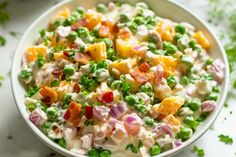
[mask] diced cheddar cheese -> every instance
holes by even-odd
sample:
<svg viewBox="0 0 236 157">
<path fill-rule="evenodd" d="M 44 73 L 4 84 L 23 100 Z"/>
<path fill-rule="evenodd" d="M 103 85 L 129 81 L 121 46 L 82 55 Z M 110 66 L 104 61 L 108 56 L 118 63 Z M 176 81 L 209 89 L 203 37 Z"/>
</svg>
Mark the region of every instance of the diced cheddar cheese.
<svg viewBox="0 0 236 157">
<path fill-rule="evenodd" d="M 175 31 L 172 25 L 167 23 L 168 22 L 162 21 L 160 21 L 156 26 L 156 30 L 161 36 L 162 40 L 167 41 L 173 41 L 174 35 L 175 35 Z"/>
<path fill-rule="evenodd" d="M 103 18 L 102 14 L 96 12 L 92 10 L 88 10 L 85 15 L 86 23 L 86 27 L 90 30 L 91 30 L 103 20 Z"/>
<path fill-rule="evenodd" d="M 53 56 L 55 60 L 62 59 L 67 59 L 69 58 L 62 53 L 64 52 L 55 52 L 53 55 Z"/>
<path fill-rule="evenodd" d="M 64 115 L 64 119 L 72 123 L 75 127 L 79 125 L 79 114 L 81 111 L 81 104 L 75 102 L 71 102 L 69 105 L 69 106 Z"/>
<path fill-rule="evenodd" d="M 203 48 L 208 49 L 210 46 L 210 42 L 209 41 L 201 31 L 199 31 L 193 35 L 193 38 L 197 39 L 196 40 Z"/>
<path fill-rule="evenodd" d="M 60 19 L 65 19 L 69 17 L 70 17 L 70 11 L 66 6 L 64 9 L 58 12 L 54 18 L 55 19 L 62 18 Z"/>
<path fill-rule="evenodd" d="M 119 60 L 115 61 L 110 64 L 109 66 L 109 70 L 117 76 L 120 76 L 122 74 L 129 74 L 131 69 L 135 66 L 136 66 L 137 62 L 137 59 L 135 58 L 127 58 L 129 59 Z"/>
<path fill-rule="evenodd" d="M 145 53 L 145 51 L 136 50 L 135 47 L 139 46 L 138 45 L 137 41 L 132 39 L 128 40 L 117 39 L 116 42 L 116 48 L 117 52 L 121 57 L 126 58 L 137 56 L 143 57 Z"/>
<path fill-rule="evenodd" d="M 177 63 L 177 59 L 176 59 L 171 56 L 165 56 L 159 55 L 155 55 L 155 57 L 151 58 L 150 63 L 153 66 L 155 66 L 159 64 L 162 65 L 163 69 L 164 67 L 164 77 L 167 77 L 171 75 L 174 75 L 176 70 Z"/>
<path fill-rule="evenodd" d="M 46 56 L 46 54 L 47 48 L 44 46 L 31 46 L 33 47 L 29 47 L 25 53 L 26 57 L 26 58 L 29 63 L 34 61 L 36 60 L 38 56 Z"/>
<path fill-rule="evenodd" d="M 58 96 L 56 90 L 54 90 L 54 89 L 50 87 L 45 86 L 41 88 L 39 92 L 43 97 L 49 99 L 49 104 L 50 104 L 57 101 Z"/>
<path fill-rule="evenodd" d="M 106 46 L 104 42 L 99 42 L 101 43 L 97 43 L 90 45 L 87 49 L 87 51 L 89 51 L 91 58 L 96 62 L 101 61 L 99 60 L 103 60 L 107 58 L 106 50 Z"/>
<path fill-rule="evenodd" d="M 179 96 L 170 96 L 172 97 L 168 97 L 163 100 L 159 105 L 155 106 L 155 111 L 160 114 L 167 115 L 171 115 L 175 114 L 178 110 L 184 103 L 185 102 L 184 98 L 183 98 Z"/>
<path fill-rule="evenodd" d="M 175 116 L 171 115 L 169 115 L 163 119 L 164 122 L 172 126 L 174 131 L 177 131 L 180 127 L 181 123 L 179 119 L 178 120 Z"/>
</svg>

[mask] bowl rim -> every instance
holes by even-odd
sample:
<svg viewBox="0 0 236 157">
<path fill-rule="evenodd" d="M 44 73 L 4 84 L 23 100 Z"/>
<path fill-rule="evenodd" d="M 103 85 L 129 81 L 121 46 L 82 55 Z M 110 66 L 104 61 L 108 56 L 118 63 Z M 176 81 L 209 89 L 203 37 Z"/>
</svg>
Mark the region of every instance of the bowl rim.
<svg viewBox="0 0 236 157">
<path fill-rule="evenodd" d="M 16 71 L 17 67 L 14 66 L 16 62 L 19 58 L 17 58 L 17 54 L 21 52 L 21 46 L 25 41 L 25 39 L 28 35 L 31 29 L 32 30 L 35 26 L 35 25 L 49 14 L 50 14 L 55 10 L 63 5 L 64 5 L 73 1 L 74 0 L 65 0 L 50 8 L 40 15 L 40 17 L 35 20 L 25 32 L 20 41 L 15 52 L 11 67 L 11 89 L 13 94 L 14 100 L 15 103 L 21 115 L 24 119 L 25 121 L 37 137 L 47 145 L 54 150 L 61 153 L 62 154 L 67 156 L 80 157 L 86 157 L 85 155 L 79 154 L 68 150 L 60 146 L 48 138 L 39 128 L 29 121 L 28 116 L 24 115 L 23 110 L 26 110 L 24 109 L 22 104 L 18 101 L 16 94 L 17 96 L 17 91 L 16 84 L 19 82 L 15 81 L 15 80 L 17 76 Z M 195 15 L 192 11 L 188 9 L 180 3 L 173 0 L 167 0 L 167 2 L 176 7 L 179 8 L 188 14 L 204 26 L 210 35 L 214 39 L 217 46 L 219 47 L 221 55 L 223 56 L 223 60 L 226 65 L 225 66 L 225 74 L 226 74 L 224 82 L 223 90 L 217 108 L 214 112 L 211 118 L 208 122 L 204 124 L 202 128 L 195 132 L 194 136 L 185 142 L 180 146 L 176 148 L 174 148 L 168 151 L 164 152 L 159 155 L 156 156 L 158 157 L 162 157 L 171 156 L 178 153 L 201 137 L 210 127 L 214 122 L 218 116 L 223 106 L 225 99 L 226 101 L 227 94 L 229 87 L 229 66 L 226 54 L 223 47 L 219 41 L 219 40 L 209 27 L 202 19 Z"/>
</svg>

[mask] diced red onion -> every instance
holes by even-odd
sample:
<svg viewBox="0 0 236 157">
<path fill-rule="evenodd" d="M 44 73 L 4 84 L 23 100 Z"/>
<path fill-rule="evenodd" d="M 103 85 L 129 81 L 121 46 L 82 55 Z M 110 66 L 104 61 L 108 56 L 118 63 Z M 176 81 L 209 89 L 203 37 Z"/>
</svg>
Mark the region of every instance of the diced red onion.
<svg viewBox="0 0 236 157">
<path fill-rule="evenodd" d="M 46 114 L 40 109 L 38 108 L 34 110 L 29 116 L 29 120 L 36 125 L 42 125 L 45 121 L 46 123 L 47 118 Z"/>
<path fill-rule="evenodd" d="M 180 147 L 178 146 L 182 145 L 182 143 L 181 139 L 177 139 L 179 140 L 175 140 L 171 143 L 173 144 L 173 148 Z"/>
<path fill-rule="evenodd" d="M 165 134 L 169 134 L 171 136 L 169 137 L 174 137 L 174 133 L 173 128 L 169 125 L 164 123 L 160 123 L 162 124 L 157 125 L 153 132 L 154 132 L 158 135 L 156 136 L 161 136 Z"/>
<path fill-rule="evenodd" d="M 127 111 L 127 107 L 126 104 L 119 104 L 117 105 L 112 107 L 109 112 L 109 115 L 114 118 L 118 119 L 123 116 L 126 112 Z"/>
<path fill-rule="evenodd" d="M 207 101 L 202 102 L 201 107 L 201 111 L 204 113 L 211 112 L 215 110 L 216 106 L 216 102 L 211 100 L 207 100 Z"/>
</svg>

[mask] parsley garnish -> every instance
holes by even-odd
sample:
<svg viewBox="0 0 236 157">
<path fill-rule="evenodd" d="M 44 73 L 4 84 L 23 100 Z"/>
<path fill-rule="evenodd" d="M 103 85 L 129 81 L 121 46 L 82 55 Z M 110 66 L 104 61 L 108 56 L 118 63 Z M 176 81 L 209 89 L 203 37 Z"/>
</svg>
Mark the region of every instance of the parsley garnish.
<svg viewBox="0 0 236 157">
<path fill-rule="evenodd" d="M 0 47 L 5 45 L 6 43 L 6 41 L 4 37 L 0 36 Z"/>
<path fill-rule="evenodd" d="M 199 157 L 203 157 L 205 154 L 203 149 L 200 149 L 195 145 L 193 149 L 193 150 Z"/>
<path fill-rule="evenodd" d="M 226 144 L 230 144 L 230 146 L 233 142 L 233 139 L 227 135 L 224 135 L 222 134 L 218 136 L 218 137 L 220 141 L 225 143 Z"/>
<path fill-rule="evenodd" d="M 8 2 L 6 1 L 2 2 L 0 4 L 0 24 L 4 24 L 6 22 L 10 19 L 10 16 L 8 12 L 7 13 Z"/>
<path fill-rule="evenodd" d="M 0 75 L 0 87 L 2 84 L 3 79 L 4 81 L 4 77 Z"/>
</svg>

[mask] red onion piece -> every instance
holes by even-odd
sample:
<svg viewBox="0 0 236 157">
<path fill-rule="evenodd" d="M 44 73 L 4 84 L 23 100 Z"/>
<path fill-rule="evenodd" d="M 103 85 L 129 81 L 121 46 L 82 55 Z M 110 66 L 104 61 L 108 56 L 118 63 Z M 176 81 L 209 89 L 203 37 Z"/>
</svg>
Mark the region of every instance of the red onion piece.
<svg viewBox="0 0 236 157">
<path fill-rule="evenodd" d="M 170 125 L 163 123 L 159 124 L 158 124 L 154 130 L 153 132 L 156 132 L 157 136 L 161 136 L 165 134 L 169 134 L 171 136 L 169 137 L 174 137 L 174 133 L 173 129 Z"/>
<path fill-rule="evenodd" d="M 42 125 L 45 121 L 46 123 L 47 118 L 46 114 L 40 109 L 38 108 L 34 110 L 29 116 L 29 120 L 36 125 Z"/>
<path fill-rule="evenodd" d="M 178 146 L 182 145 L 182 143 L 181 139 L 177 139 L 179 140 L 175 140 L 171 143 L 173 144 L 173 148 L 180 147 Z"/>
<path fill-rule="evenodd" d="M 202 102 L 201 107 L 201 112 L 206 113 L 214 111 L 216 107 L 216 102 L 211 100 L 207 100 L 207 101 Z"/>
<path fill-rule="evenodd" d="M 126 104 L 122 103 L 124 104 L 119 104 L 115 106 L 114 106 L 110 109 L 109 114 L 110 116 L 116 119 L 118 119 L 123 116 L 126 112 L 128 108 L 127 108 Z"/>
</svg>

